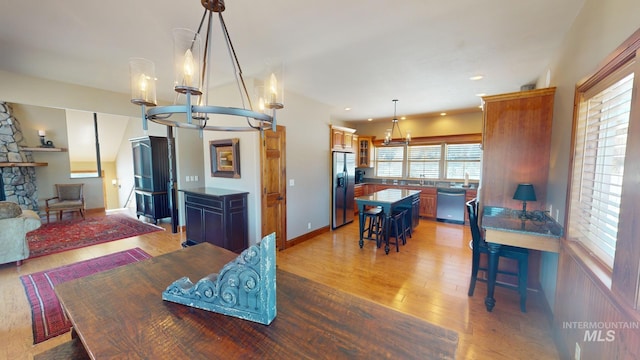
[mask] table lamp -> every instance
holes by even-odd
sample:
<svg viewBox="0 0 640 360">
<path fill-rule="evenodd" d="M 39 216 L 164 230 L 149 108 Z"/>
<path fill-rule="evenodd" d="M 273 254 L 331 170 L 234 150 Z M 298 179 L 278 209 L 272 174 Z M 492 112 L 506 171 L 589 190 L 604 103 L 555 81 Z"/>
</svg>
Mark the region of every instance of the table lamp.
<svg viewBox="0 0 640 360">
<path fill-rule="evenodd" d="M 521 217 L 523 219 L 527 218 L 526 211 L 526 205 L 527 201 L 537 201 L 533 185 L 524 183 L 526 184 L 518 184 L 518 185 L 513 197 L 514 200 L 519 200 L 523 201 L 523 207 Z"/>
</svg>

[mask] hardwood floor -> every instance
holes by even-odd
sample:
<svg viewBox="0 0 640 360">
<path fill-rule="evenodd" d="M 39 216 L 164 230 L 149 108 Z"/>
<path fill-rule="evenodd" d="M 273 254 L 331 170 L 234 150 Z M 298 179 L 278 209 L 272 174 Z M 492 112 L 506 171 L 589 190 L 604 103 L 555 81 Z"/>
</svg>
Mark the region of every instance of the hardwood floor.
<svg viewBox="0 0 640 360">
<path fill-rule="evenodd" d="M 393 249 L 388 256 L 371 241 L 366 241 L 363 250 L 358 247 L 357 222 L 321 235 L 277 253 L 277 264 L 280 268 L 373 301 L 432 323 L 454 330 L 459 334 L 457 359 L 558 359 L 559 355 L 554 344 L 542 294 L 530 290 L 527 305 L 527 313 L 520 313 L 517 292 L 501 288 L 496 289 L 496 306 L 490 314 L 484 308 L 485 283 L 477 283 L 475 297 L 467 297 L 471 255 L 468 245 L 470 237 L 468 226 L 441 223 L 422 219 L 420 225 L 398 254 Z M 0 265 L 0 309 L 2 316 L 0 323 L 0 359 L 31 359 L 35 355 L 71 339 L 69 333 L 33 346 L 30 309 L 19 276 L 135 247 L 139 247 L 154 256 L 180 249 L 180 244 L 184 239 L 184 233 L 171 234 L 170 224 L 160 223 L 167 230 L 25 261 L 21 267 L 10 264 Z M 380 334 L 380 341 L 384 341 L 384 334 Z"/>
</svg>

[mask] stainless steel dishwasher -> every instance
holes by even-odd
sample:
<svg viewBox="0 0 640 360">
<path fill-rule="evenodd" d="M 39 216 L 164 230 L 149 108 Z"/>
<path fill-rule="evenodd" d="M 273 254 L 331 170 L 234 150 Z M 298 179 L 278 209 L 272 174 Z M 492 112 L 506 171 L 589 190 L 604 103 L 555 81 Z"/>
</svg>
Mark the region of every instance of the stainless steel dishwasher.
<svg viewBox="0 0 640 360">
<path fill-rule="evenodd" d="M 436 219 L 439 221 L 455 223 L 460 224 L 464 224 L 465 199 L 466 191 L 465 189 L 455 188 L 437 188 L 437 204 Z"/>
</svg>

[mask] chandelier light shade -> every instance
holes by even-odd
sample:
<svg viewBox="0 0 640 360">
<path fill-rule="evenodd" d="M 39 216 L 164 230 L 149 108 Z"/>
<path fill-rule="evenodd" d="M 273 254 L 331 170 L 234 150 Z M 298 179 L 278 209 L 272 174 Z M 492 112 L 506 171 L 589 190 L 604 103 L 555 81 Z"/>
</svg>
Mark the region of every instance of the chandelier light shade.
<svg viewBox="0 0 640 360">
<path fill-rule="evenodd" d="M 383 145 L 408 145 L 411 140 L 411 136 L 408 130 L 406 137 L 404 137 L 400 128 L 396 114 L 397 106 L 398 99 L 394 99 L 394 114 L 392 121 L 392 128 L 387 130 L 385 134 L 385 138 L 383 141 Z M 394 140 L 393 135 L 395 129 L 400 136 Z"/>
<path fill-rule="evenodd" d="M 202 95 L 202 89 L 200 69 L 201 49 L 201 39 L 199 34 L 188 29 L 181 28 L 173 30 L 174 44 L 174 63 L 175 69 L 174 88 L 176 92 L 184 94 L 189 93 L 192 95 Z"/>
<path fill-rule="evenodd" d="M 140 58 L 131 58 L 129 63 L 130 67 L 131 97 L 131 102 L 138 105 L 155 106 L 156 102 L 155 67 L 154 63 L 146 59 Z"/>
<path fill-rule="evenodd" d="M 137 58 L 130 59 L 131 93 L 131 102 L 141 106 L 143 129 L 147 131 L 147 120 L 163 125 L 197 130 L 230 131 L 276 130 L 276 110 L 284 108 L 283 66 L 270 68 L 264 80 L 255 82 L 262 88 L 255 102 L 256 110 L 248 92 L 239 61 L 222 14 L 225 9 L 224 0 L 200 0 L 204 10 L 197 32 L 187 29 L 175 29 L 173 33 L 174 37 L 174 89 L 177 94 L 173 105 L 157 106 L 154 64 L 149 60 Z M 208 84 L 210 80 L 208 61 L 212 47 L 214 14 L 216 14 L 233 69 L 242 104 L 242 108 L 209 105 L 207 94 Z M 238 126 L 230 126 L 226 123 L 216 123 L 212 115 L 229 115 L 241 120 Z"/>
</svg>

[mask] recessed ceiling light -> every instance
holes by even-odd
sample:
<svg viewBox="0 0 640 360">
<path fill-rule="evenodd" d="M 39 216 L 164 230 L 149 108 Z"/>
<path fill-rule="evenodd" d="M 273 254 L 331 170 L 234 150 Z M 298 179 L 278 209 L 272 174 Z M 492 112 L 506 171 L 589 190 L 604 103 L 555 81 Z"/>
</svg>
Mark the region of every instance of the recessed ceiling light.
<svg viewBox="0 0 640 360">
<path fill-rule="evenodd" d="M 445 112 L 440 113 L 441 116 L 445 116 L 448 114 Z"/>
<path fill-rule="evenodd" d="M 349 107 L 345 107 L 344 109 L 345 111 L 349 111 L 352 109 Z"/>
<path fill-rule="evenodd" d="M 399 119 L 404 120 L 406 120 L 406 118 L 407 117 L 403 116 Z"/>
<path fill-rule="evenodd" d="M 372 121 L 373 119 L 372 118 L 368 118 L 367 121 Z"/>
<path fill-rule="evenodd" d="M 477 76 L 473 76 L 468 79 L 474 81 L 475 81 L 483 79 L 483 76 L 481 75 L 475 75 Z"/>
</svg>

